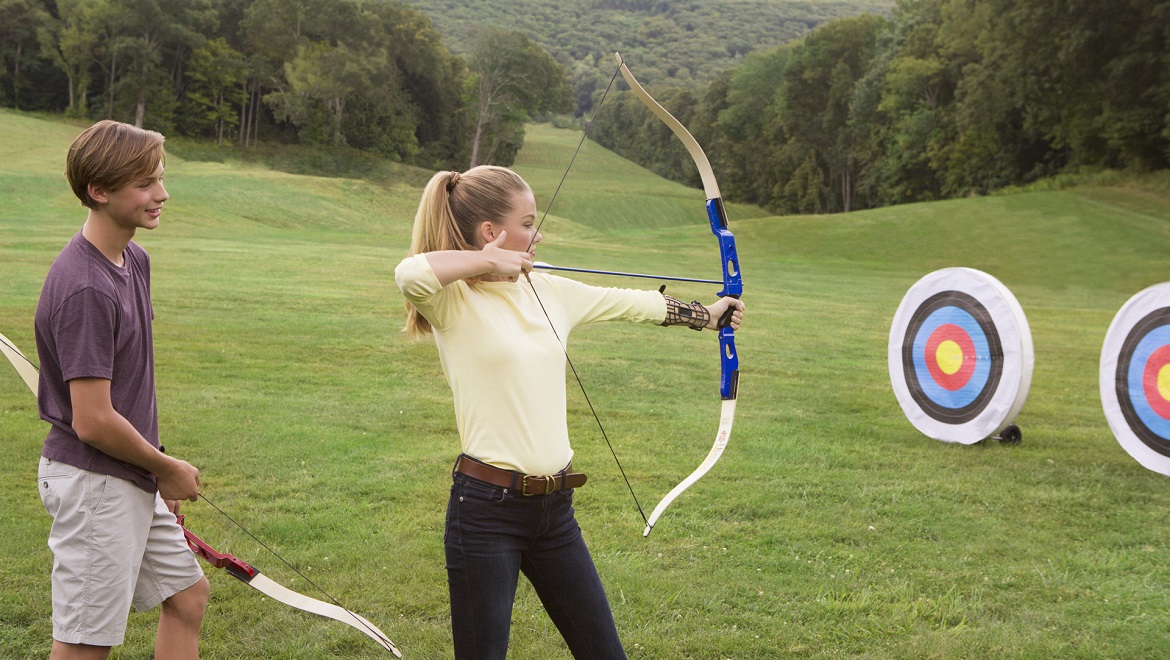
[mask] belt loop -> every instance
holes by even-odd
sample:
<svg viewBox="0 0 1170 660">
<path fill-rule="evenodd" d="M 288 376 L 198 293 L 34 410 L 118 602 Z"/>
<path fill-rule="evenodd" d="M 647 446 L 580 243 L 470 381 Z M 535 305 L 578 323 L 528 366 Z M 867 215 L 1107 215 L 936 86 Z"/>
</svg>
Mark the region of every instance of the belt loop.
<svg viewBox="0 0 1170 660">
<path fill-rule="evenodd" d="M 563 469 L 559 473 L 561 480 L 561 490 L 565 490 L 569 489 L 568 476 L 569 473 L 572 469 L 572 461 L 570 460 Z"/>
</svg>

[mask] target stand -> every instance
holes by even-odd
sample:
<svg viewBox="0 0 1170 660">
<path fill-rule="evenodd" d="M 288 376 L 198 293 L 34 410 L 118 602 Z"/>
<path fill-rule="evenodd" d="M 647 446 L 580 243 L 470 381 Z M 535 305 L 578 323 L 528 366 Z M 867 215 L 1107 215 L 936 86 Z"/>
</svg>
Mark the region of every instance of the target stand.
<svg viewBox="0 0 1170 660">
<path fill-rule="evenodd" d="M 888 362 L 893 390 L 907 418 L 916 429 L 935 440 L 972 445 L 990 438 L 1006 444 L 1020 444 L 1023 435 L 1014 421 L 1029 394 L 1034 360 L 1032 340 L 1026 317 L 1012 293 L 997 279 L 980 271 L 967 268 L 947 268 L 928 274 L 912 286 L 899 305 L 891 327 L 888 349 Z"/>
<path fill-rule="evenodd" d="M 1106 418 L 1117 440 L 1129 454 L 1147 469 L 1170 476 L 1170 282 L 1148 287 L 1134 296 L 1118 311 L 1108 329 L 1103 346 L 1100 367 L 1100 393 Z"/>
</svg>

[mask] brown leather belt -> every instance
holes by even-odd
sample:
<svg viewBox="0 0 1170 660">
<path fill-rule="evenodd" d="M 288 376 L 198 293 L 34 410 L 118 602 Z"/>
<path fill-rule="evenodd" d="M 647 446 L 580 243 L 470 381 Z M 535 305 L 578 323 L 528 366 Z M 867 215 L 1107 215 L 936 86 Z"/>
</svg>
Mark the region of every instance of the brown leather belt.
<svg viewBox="0 0 1170 660">
<path fill-rule="evenodd" d="M 465 455 L 460 455 L 455 465 L 455 471 L 478 480 L 500 487 L 517 490 L 524 496 L 546 495 L 560 490 L 578 488 L 586 483 L 588 477 L 583 473 L 571 473 L 571 463 L 562 471 L 554 475 L 542 476 L 525 474 L 492 466 Z"/>
</svg>

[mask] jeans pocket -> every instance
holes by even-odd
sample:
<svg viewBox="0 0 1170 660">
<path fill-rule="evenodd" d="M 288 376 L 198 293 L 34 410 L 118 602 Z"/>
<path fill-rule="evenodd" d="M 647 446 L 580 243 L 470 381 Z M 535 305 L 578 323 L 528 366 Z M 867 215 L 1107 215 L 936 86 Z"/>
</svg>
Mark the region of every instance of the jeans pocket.
<svg viewBox="0 0 1170 660">
<path fill-rule="evenodd" d="M 489 504 L 500 504 L 509 497 L 508 489 L 472 479 L 465 479 L 455 484 L 455 490 L 454 494 L 459 502 L 467 502 Z"/>
</svg>

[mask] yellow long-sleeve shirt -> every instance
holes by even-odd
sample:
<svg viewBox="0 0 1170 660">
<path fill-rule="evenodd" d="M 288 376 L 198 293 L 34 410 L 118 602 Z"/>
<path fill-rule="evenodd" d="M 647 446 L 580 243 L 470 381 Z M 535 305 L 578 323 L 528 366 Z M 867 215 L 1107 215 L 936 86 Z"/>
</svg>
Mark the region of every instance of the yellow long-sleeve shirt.
<svg viewBox="0 0 1170 660">
<path fill-rule="evenodd" d="M 531 273 L 531 279 L 557 332 L 555 336 L 528 282 L 482 282 L 472 286 L 461 280 L 441 287 L 424 254 L 404 259 L 395 270 L 396 283 L 407 300 L 432 324 L 441 364 L 453 393 L 456 419 L 463 452 L 492 465 L 531 474 L 552 474 L 564 468 L 573 456 L 566 425 L 565 354 L 557 340 L 566 341 L 572 329 L 583 324 L 611 320 L 661 324 L 666 314 L 666 301 L 658 292 L 596 287 L 552 275 Z"/>
</svg>

